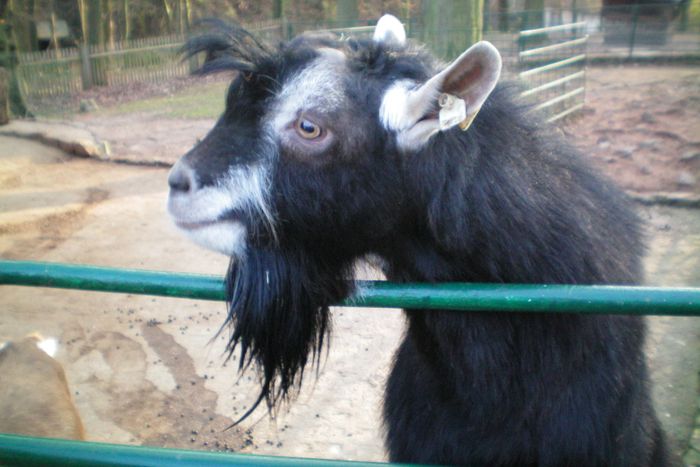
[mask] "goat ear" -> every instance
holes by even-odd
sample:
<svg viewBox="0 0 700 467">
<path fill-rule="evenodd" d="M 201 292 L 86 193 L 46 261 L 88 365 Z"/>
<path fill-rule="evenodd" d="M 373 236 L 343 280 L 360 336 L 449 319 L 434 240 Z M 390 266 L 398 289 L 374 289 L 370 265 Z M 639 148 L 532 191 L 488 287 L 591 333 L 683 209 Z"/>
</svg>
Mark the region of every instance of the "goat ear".
<svg viewBox="0 0 700 467">
<path fill-rule="evenodd" d="M 378 43 L 393 46 L 403 46 L 406 42 L 406 33 L 402 24 L 395 16 L 387 14 L 381 17 L 377 23 L 373 36 L 373 40 Z"/>
<path fill-rule="evenodd" d="M 437 132 L 444 131 L 459 125 L 462 130 L 467 129 L 494 88 L 499 78 L 501 69 L 501 57 L 496 48 L 488 42 L 482 41 L 472 46 L 444 69 L 417 88 L 409 89 L 400 82 L 386 93 L 380 112 L 383 122 L 387 127 L 398 131 L 398 141 L 400 146 L 408 149 L 422 146 Z M 402 100 L 401 105 L 395 105 Z"/>
<path fill-rule="evenodd" d="M 483 41 L 472 46 L 461 55 L 444 70 L 433 78 L 438 81 L 437 86 L 441 94 L 439 103 L 443 109 L 449 100 L 446 96 L 455 96 L 465 101 L 466 119 L 473 119 L 495 87 L 500 75 L 502 63 L 498 50 L 489 42 Z M 454 124 L 445 127 L 441 126 L 441 130 L 451 128 Z M 466 129 L 463 122 L 456 122 L 462 125 L 462 129 Z"/>
</svg>

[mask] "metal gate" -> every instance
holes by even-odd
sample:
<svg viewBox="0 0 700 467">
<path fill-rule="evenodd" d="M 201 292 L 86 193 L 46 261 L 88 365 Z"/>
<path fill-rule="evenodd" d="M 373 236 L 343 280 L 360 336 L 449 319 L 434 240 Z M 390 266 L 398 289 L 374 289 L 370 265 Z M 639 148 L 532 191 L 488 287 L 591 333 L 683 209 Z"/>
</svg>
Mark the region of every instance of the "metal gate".
<svg viewBox="0 0 700 467">
<path fill-rule="evenodd" d="M 556 121 L 583 108 L 585 95 L 585 79 L 586 51 L 588 36 L 585 32 L 586 22 L 577 22 L 563 25 L 520 31 L 518 39 L 518 57 L 520 69 L 519 78 L 527 83 L 528 88 L 521 96 L 537 102 L 533 109 L 545 112 L 548 122 Z"/>
</svg>

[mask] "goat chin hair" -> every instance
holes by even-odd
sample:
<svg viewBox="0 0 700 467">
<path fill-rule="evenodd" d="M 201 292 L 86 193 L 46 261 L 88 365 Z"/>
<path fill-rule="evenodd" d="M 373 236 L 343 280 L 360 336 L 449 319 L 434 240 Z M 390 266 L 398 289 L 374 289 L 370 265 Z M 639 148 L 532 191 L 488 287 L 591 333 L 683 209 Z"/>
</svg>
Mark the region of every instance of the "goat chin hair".
<svg viewBox="0 0 700 467">
<path fill-rule="evenodd" d="M 300 250 L 275 250 L 248 248 L 244 258 L 231 260 L 226 278 L 228 315 L 218 334 L 228 329 L 230 334 L 226 349 L 228 359 L 233 359 L 235 350 L 240 349 L 239 373 L 253 365 L 257 368 L 261 391 L 256 401 L 231 427 L 243 421 L 265 400 L 270 412 L 282 402 L 292 399 L 301 385 L 306 365 L 311 361 L 318 371 L 321 354 L 330 332 L 329 305 L 349 295 L 352 285 L 351 268 L 327 264 Z"/>
</svg>

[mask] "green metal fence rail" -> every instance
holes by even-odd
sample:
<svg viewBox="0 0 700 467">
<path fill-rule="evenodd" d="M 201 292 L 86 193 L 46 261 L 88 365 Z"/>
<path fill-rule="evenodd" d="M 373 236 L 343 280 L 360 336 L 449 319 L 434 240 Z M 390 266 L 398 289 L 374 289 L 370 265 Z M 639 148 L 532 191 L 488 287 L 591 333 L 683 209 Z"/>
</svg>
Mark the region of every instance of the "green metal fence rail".
<svg viewBox="0 0 700 467">
<path fill-rule="evenodd" d="M 382 281 L 359 281 L 354 295 L 337 305 L 364 307 L 441 309 L 486 312 L 492 311 L 527 312 L 700 316 L 700 288 L 669 288 L 626 286 L 590 286 L 568 285 L 443 283 L 439 284 L 398 284 Z M 16 261 L 0 261 L 0 285 L 35 286 L 213 300 L 225 300 L 223 277 L 51 263 Z"/>
<path fill-rule="evenodd" d="M 134 466 L 193 467 L 204 466 L 248 466 L 252 467 L 285 466 L 334 467 L 387 465 L 379 463 L 360 462 L 269 456 L 223 452 L 201 451 L 101 443 L 30 437 L 0 434 L 0 465 L 15 465 L 43 467 L 48 466 L 56 467 L 63 466 L 79 467 Z"/>
<path fill-rule="evenodd" d="M 664 288 L 625 286 L 575 286 L 559 285 L 442 283 L 438 284 L 397 284 L 381 281 L 359 281 L 354 295 L 337 305 L 371 307 L 442 309 L 485 312 L 492 311 L 571 313 L 670 315 L 700 316 L 700 288 Z M 0 465 L 56 466 L 175 466 L 224 465 L 273 466 L 312 466 L 380 465 L 374 463 L 292 458 L 123 445 L 40 438 L 0 434 Z M 224 278 L 215 276 L 122 269 L 54 263 L 0 260 L 0 285 L 34 286 L 213 300 L 225 300 Z"/>
</svg>

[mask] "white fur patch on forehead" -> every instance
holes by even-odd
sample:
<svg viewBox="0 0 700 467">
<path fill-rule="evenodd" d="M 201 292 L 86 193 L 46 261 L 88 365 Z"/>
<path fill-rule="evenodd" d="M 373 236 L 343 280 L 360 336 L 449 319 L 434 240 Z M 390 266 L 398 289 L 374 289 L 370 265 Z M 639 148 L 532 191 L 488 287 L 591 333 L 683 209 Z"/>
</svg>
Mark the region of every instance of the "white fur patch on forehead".
<svg viewBox="0 0 700 467">
<path fill-rule="evenodd" d="M 317 51 L 321 54 L 285 84 L 276 98 L 269 115 L 274 130 L 280 131 L 297 118 L 301 112 L 312 110 L 319 113 L 327 113 L 342 106 L 345 99 L 343 81 L 346 71 L 346 61 L 343 53 L 335 49 L 322 48 Z"/>
<path fill-rule="evenodd" d="M 432 103 L 437 96 L 433 89 L 418 85 L 413 80 L 398 80 L 388 87 L 382 98 L 379 113 L 380 122 L 387 130 L 394 131 L 397 135 L 397 142 L 400 149 L 405 150 L 415 150 L 422 146 L 429 138 L 440 130 L 438 121 L 434 119 L 423 119 L 431 109 Z"/>
<path fill-rule="evenodd" d="M 380 121 L 386 129 L 396 131 L 401 131 L 411 127 L 424 115 L 425 109 L 417 107 L 409 107 L 409 97 L 411 93 L 416 87 L 417 83 L 411 80 L 398 80 L 388 87 L 383 96 L 380 107 L 379 114 Z"/>
</svg>

